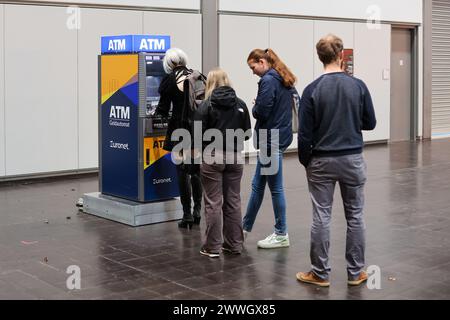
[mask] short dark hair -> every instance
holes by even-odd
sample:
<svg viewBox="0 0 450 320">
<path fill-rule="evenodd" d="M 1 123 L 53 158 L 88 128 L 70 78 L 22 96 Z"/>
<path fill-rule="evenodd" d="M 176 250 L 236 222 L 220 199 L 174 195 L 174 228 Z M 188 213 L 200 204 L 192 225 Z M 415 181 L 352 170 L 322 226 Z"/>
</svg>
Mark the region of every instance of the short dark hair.
<svg viewBox="0 0 450 320">
<path fill-rule="evenodd" d="M 316 46 L 318 56 L 321 61 L 325 66 L 337 60 L 339 56 L 339 54 L 343 51 L 344 47 L 342 39 L 332 34 L 330 34 L 320 39 Z"/>
</svg>

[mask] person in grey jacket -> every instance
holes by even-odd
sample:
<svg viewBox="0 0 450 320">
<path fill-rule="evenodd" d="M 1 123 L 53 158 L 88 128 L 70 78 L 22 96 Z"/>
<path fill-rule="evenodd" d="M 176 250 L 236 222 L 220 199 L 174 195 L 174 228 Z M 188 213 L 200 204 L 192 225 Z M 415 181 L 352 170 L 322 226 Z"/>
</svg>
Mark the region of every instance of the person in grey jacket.
<svg viewBox="0 0 450 320">
<path fill-rule="evenodd" d="M 342 40 L 334 35 L 328 35 L 317 42 L 317 53 L 325 68 L 324 74 L 304 89 L 300 104 L 299 113 L 298 153 L 300 162 L 306 168 L 308 183 L 313 209 L 313 220 L 311 231 L 310 255 L 312 267 L 311 271 L 297 273 L 297 280 L 324 287 L 330 286 L 329 277 L 331 269 L 329 263 L 330 229 L 332 207 L 335 184 L 339 183 L 347 224 L 346 254 L 348 281 L 348 285 L 359 285 L 367 280 L 367 274 L 363 269 L 365 265 L 365 225 L 363 219 L 364 197 L 364 188 L 367 168 L 362 153 L 364 144 L 361 130 L 373 130 L 376 125 L 376 118 L 370 93 L 363 81 L 345 74 L 341 69 L 344 48 Z"/>
</svg>

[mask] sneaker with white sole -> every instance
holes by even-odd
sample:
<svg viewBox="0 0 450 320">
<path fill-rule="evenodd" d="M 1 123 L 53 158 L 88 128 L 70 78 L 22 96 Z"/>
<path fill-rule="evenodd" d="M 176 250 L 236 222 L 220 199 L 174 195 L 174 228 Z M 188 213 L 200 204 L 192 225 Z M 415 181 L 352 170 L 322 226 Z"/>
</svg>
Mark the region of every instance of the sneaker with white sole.
<svg viewBox="0 0 450 320">
<path fill-rule="evenodd" d="M 200 253 L 201 254 L 209 257 L 210 258 L 219 258 L 220 256 L 221 255 L 217 252 L 212 252 L 204 248 L 201 248 Z"/>
<path fill-rule="evenodd" d="M 257 245 L 259 248 L 266 249 L 281 248 L 290 246 L 289 238 L 288 233 L 284 236 L 273 233 L 269 236 L 263 240 L 258 241 Z"/>
</svg>

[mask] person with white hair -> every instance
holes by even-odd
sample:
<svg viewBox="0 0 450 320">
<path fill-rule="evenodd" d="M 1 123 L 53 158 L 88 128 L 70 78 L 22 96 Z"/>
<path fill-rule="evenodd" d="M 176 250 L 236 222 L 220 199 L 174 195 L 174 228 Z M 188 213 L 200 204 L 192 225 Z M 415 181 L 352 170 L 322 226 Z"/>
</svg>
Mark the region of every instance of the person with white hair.
<svg viewBox="0 0 450 320">
<path fill-rule="evenodd" d="M 171 48 L 166 53 L 163 62 L 164 69 L 167 74 L 162 81 L 159 88 L 160 100 L 155 113 L 159 114 L 165 117 L 170 117 L 164 145 L 164 150 L 171 151 L 178 142 L 178 140 L 172 141 L 172 135 L 173 131 L 180 128 L 184 128 L 183 119 L 183 112 L 188 110 L 184 110 L 185 104 L 185 100 L 188 99 L 189 89 L 186 77 L 192 70 L 187 68 L 188 59 L 186 53 L 182 50 L 178 48 Z M 180 194 L 180 198 L 183 209 L 183 217 L 178 226 L 181 228 L 192 228 L 192 224 L 200 224 L 201 216 L 202 187 L 200 177 L 200 168 L 199 164 L 187 164 L 183 163 L 176 165 L 177 171 Z M 192 197 L 194 203 L 193 212 L 191 212 Z"/>
<path fill-rule="evenodd" d="M 166 53 L 163 62 L 163 66 L 166 73 L 169 74 L 173 72 L 175 68 L 183 66 L 186 67 L 188 58 L 185 52 L 178 48 L 170 48 Z"/>
</svg>

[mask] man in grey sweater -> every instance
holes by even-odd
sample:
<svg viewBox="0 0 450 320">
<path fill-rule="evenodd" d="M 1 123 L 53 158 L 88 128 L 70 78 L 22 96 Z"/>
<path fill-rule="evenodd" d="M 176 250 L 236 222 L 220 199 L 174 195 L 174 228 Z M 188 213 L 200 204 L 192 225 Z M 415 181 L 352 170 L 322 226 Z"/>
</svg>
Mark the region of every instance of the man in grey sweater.
<svg viewBox="0 0 450 320">
<path fill-rule="evenodd" d="M 318 56 L 324 65 L 325 73 L 304 90 L 299 109 L 299 124 L 298 145 L 299 159 L 306 169 L 313 210 L 313 223 L 311 229 L 311 240 L 310 255 L 312 267 L 311 271 L 297 273 L 297 280 L 323 287 L 330 286 L 329 277 L 331 269 L 329 263 L 330 229 L 332 205 L 335 186 L 337 181 L 340 187 L 347 223 L 346 253 L 348 285 L 359 285 L 367 280 L 367 274 L 363 269 L 365 265 L 365 227 L 363 219 L 364 189 L 367 168 L 362 153 L 364 144 L 361 130 L 374 130 L 376 121 L 374 109 L 369 91 L 363 81 L 349 76 L 342 71 L 343 51 L 344 47 L 341 39 L 334 35 L 328 35 L 320 40 L 316 45 Z"/>
</svg>

